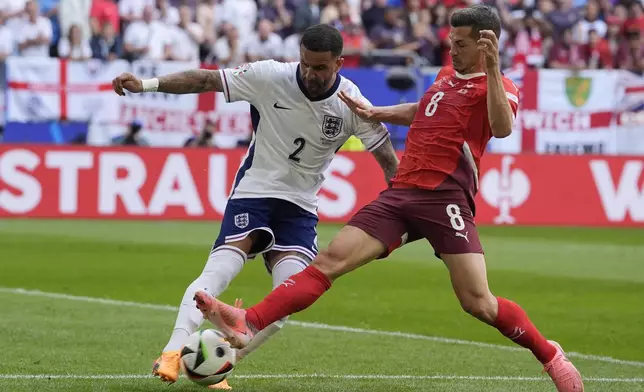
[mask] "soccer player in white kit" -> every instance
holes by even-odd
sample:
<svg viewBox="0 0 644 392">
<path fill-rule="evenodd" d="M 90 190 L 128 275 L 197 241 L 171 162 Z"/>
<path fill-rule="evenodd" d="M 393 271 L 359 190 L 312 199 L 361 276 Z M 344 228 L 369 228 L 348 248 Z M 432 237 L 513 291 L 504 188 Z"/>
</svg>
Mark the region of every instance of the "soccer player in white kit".
<svg viewBox="0 0 644 392">
<path fill-rule="evenodd" d="M 356 116 L 338 97 L 337 93 L 342 91 L 359 100 L 365 100 L 356 85 L 338 74 L 343 62 L 343 39 L 336 29 L 327 25 L 315 25 L 305 30 L 301 39 L 299 63 L 282 63 L 270 60 L 246 64 L 235 69 L 186 71 L 143 81 L 126 72 L 113 80 L 113 89 L 121 96 L 125 90 L 132 92 L 158 92 L 184 94 L 218 91 L 223 93 L 228 102 L 247 101 L 251 104 L 253 136 L 248 152 L 238 171 L 225 212 L 220 232 L 201 275 L 187 288 L 182 300 L 173 332 L 161 356 L 155 363 L 153 373 L 164 381 L 175 382 L 179 374 L 180 351 L 187 337 L 199 329 L 204 320 L 193 299 L 195 292 L 204 289 L 218 297 L 240 271 L 247 260 L 262 254 L 275 288 L 292 275 L 304 270 L 317 254 L 317 195 L 324 179 L 324 173 L 337 151 L 351 135 L 358 136 L 383 169 L 387 183 L 397 171 L 398 160 L 384 124 L 365 121 Z M 236 351 L 237 362 L 254 350 L 282 327 L 284 319 L 263 330 L 246 349 Z M 214 387 L 227 390 L 229 385 L 225 382 Z"/>
</svg>

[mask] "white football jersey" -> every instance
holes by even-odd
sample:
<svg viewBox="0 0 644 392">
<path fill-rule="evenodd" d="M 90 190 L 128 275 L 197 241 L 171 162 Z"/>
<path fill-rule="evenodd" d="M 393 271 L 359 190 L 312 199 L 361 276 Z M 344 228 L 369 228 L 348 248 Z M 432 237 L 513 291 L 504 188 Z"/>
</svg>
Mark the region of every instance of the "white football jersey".
<svg viewBox="0 0 644 392">
<path fill-rule="evenodd" d="M 333 87 L 324 96 L 312 98 L 307 95 L 299 77 L 298 63 L 284 63 L 268 60 L 246 64 L 235 69 L 220 70 L 227 102 L 246 101 L 251 104 L 251 115 L 254 132 L 249 150 L 238 171 L 231 195 L 232 199 L 247 198 L 276 198 L 289 201 L 316 215 L 318 199 L 317 195 L 324 179 L 324 173 L 337 151 L 350 136 L 354 135 L 360 139 L 368 150 L 372 151 L 382 145 L 390 136 L 384 124 L 364 121 L 354 114 L 337 96 L 337 92 L 345 91 L 352 96 L 368 102 L 353 82 L 339 75 Z"/>
</svg>

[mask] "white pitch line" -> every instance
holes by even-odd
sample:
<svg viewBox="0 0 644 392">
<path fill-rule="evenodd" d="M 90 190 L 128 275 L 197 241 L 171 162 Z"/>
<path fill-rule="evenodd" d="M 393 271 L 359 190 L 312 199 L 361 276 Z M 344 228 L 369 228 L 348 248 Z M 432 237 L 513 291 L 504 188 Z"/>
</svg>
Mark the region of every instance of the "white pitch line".
<svg viewBox="0 0 644 392">
<path fill-rule="evenodd" d="M 354 333 L 394 337 L 407 339 L 429 341 L 441 343 L 471 346 L 510 351 L 523 351 L 526 349 L 518 347 L 465 340 L 394 331 L 388 331 L 358 328 L 317 323 L 289 320 L 287 324 L 305 328 Z M 175 312 L 178 311 L 178 307 L 169 305 L 162 305 L 109 299 L 56 293 L 45 292 L 37 290 L 31 290 L 20 288 L 10 288 L 0 287 L 0 293 L 4 293 L 60 299 L 116 306 L 140 308 Z M 613 357 L 585 354 L 574 352 L 565 352 L 570 357 L 593 361 L 640 367 L 644 367 L 644 362 L 618 359 Z"/>
<path fill-rule="evenodd" d="M 314 374 L 252 374 L 231 376 L 231 379 L 329 379 L 356 380 L 453 380 L 476 381 L 522 381 L 549 382 L 550 378 L 544 377 L 499 376 L 474 376 L 452 375 L 390 375 L 378 374 L 356 375 L 350 374 L 344 375 Z M 90 375 L 54 374 L 50 375 L 40 374 L 0 374 L 0 380 L 19 380 L 23 379 L 40 380 L 116 380 L 139 379 L 148 379 L 153 377 L 150 375 L 125 374 L 119 375 Z M 644 383 L 644 378 L 591 378 L 584 378 L 584 382 L 605 383 Z"/>
<path fill-rule="evenodd" d="M 69 375 L 54 374 L 50 375 L 42 374 L 0 374 L 0 380 L 24 380 L 22 379 L 31 380 L 103 380 L 114 380 L 137 379 L 144 379 L 153 378 L 153 375 L 135 375 L 137 374 L 128 375 L 124 374 L 120 375 L 75 375 L 67 374 Z"/>
</svg>

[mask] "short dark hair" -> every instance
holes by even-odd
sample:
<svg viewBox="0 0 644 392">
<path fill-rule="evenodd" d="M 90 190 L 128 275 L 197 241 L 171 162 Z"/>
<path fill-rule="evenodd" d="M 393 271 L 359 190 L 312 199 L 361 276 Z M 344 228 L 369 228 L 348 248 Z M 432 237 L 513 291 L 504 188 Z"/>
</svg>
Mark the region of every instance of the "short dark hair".
<svg viewBox="0 0 644 392">
<path fill-rule="evenodd" d="M 339 31 L 335 28 L 329 25 L 321 24 L 317 24 L 307 28 L 302 35 L 300 43 L 309 51 L 318 52 L 331 52 L 334 57 L 339 57 L 343 51 L 343 38 Z"/>
<path fill-rule="evenodd" d="M 472 27 L 472 34 L 476 37 L 481 30 L 492 30 L 498 38 L 500 38 L 501 32 L 501 23 L 500 18 L 496 12 L 489 6 L 479 4 L 458 10 L 452 14 L 450 21 L 451 27 Z"/>
</svg>

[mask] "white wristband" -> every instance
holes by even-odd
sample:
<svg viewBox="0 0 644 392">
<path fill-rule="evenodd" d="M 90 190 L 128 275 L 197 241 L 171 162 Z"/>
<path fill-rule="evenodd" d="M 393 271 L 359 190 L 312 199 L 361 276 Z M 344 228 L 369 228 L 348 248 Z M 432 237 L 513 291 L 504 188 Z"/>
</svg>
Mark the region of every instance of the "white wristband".
<svg viewBox="0 0 644 392">
<path fill-rule="evenodd" d="M 142 80 L 143 93 L 144 92 L 155 92 L 157 91 L 159 86 L 159 82 L 158 78 L 154 78 L 152 79 L 148 79 Z"/>
</svg>

